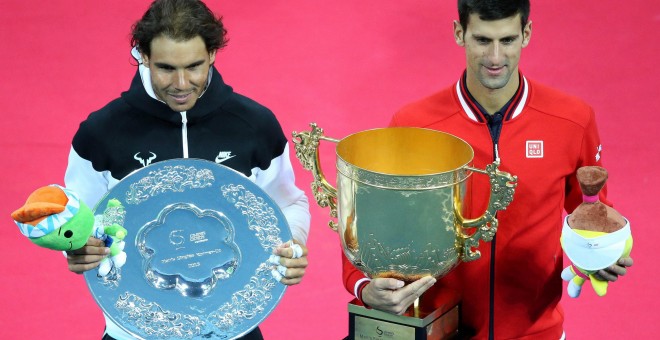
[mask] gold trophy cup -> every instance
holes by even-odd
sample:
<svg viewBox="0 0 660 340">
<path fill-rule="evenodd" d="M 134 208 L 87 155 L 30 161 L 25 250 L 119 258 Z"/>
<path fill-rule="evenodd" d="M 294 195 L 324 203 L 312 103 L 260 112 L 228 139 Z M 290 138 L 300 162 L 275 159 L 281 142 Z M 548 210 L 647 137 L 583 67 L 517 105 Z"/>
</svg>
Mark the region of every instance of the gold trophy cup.
<svg viewBox="0 0 660 340">
<path fill-rule="evenodd" d="M 323 130 L 312 123 L 309 132 L 293 132 L 296 156 L 305 168 L 313 173 L 312 191 L 320 207 L 329 207 L 331 216 L 337 218 L 338 224 L 331 220 L 328 225 L 340 235 L 343 251 L 352 264 L 370 278 L 389 277 L 411 282 L 428 275 L 439 278 L 447 274 L 462 261 L 471 261 L 480 258 L 478 248 L 479 240 L 491 241 L 497 229 L 496 211 L 505 209 L 512 201 L 517 177 L 498 170 L 499 162 L 495 161 L 483 170 L 472 167 L 474 152 L 470 145 L 458 137 L 437 130 L 403 127 L 374 129 L 356 133 L 339 140 L 323 136 Z M 454 336 L 458 327 L 458 299 L 447 298 L 448 305 L 434 306 L 432 311 L 412 310 L 409 316 L 400 316 L 365 308 L 356 303 L 349 304 L 349 338 L 380 339 L 439 339 Z M 491 186 L 489 204 L 483 215 L 473 219 L 463 218 L 468 179 L 474 173 L 489 175 Z M 319 140 L 336 142 L 337 189 L 328 183 L 321 168 L 319 152 Z"/>
</svg>

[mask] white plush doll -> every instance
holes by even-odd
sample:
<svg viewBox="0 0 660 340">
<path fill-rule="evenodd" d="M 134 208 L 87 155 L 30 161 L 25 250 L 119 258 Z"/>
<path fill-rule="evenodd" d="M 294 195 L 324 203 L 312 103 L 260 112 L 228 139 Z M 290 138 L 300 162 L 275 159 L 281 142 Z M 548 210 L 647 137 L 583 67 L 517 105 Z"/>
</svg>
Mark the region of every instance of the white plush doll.
<svg viewBox="0 0 660 340">
<path fill-rule="evenodd" d="M 573 213 L 565 218 L 561 238 L 561 244 L 564 251 L 573 264 L 563 269 L 561 275 L 562 279 L 569 282 L 567 287 L 568 295 L 573 298 L 579 297 L 584 281 L 589 280 L 597 295 L 602 297 L 607 293 L 608 282 L 597 279 L 593 274 L 614 264 L 622 257 L 629 257 L 633 243 L 629 221 L 615 210 L 599 201 L 598 194 L 607 180 L 607 172 L 603 167 L 590 166 L 578 169 L 577 176 L 583 195 L 583 202 L 577 207 Z"/>
</svg>

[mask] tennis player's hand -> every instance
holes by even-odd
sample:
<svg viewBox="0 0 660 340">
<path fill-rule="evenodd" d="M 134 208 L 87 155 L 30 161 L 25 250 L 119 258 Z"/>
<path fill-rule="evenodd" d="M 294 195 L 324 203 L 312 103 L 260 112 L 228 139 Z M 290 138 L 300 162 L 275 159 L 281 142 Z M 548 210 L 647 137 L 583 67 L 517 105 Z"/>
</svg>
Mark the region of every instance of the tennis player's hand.
<svg viewBox="0 0 660 340">
<path fill-rule="evenodd" d="M 110 251 L 102 240 L 90 236 L 85 246 L 77 250 L 71 251 L 67 251 L 67 261 L 69 270 L 75 273 L 80 274 L 84 272 L 98 267 L 101 261 L 108 256 Z"/>
<path fill-rule="evenodd" d="M 435 284 L 436 279 L 431 276 L 427 276 L 404 286 L 404 282 L 391 278 L 376 278 L 369 282 L 362 290 L 362 302 L 372 308 L 391 313 L 401 315 L 407 310 L 409 306 L 427 290 Z"/>
</svg>

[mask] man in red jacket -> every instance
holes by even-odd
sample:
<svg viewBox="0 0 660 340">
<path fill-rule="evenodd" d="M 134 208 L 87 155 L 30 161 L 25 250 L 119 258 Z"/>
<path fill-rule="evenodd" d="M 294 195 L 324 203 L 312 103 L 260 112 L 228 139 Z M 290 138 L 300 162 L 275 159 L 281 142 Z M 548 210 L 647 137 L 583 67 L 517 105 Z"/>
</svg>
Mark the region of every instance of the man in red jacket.
<svg viewBox="0 0 660 340">
<path fill-rule="evenodd" d="M 346 289 L 371 308 L 400 314 L 424 292 L 424 299 L 436 299 L 444 289 L 452 289 L 459 292 L 462 298 L 462 328 L 470 330 L 477 339 L 563 339 L 563 310 L 559 304 L 562 294 L 562 250 L 559 242 L 564 209 L 569 213 L 583 201 L 575 175 L 577 168 L 588 165 L 602 165 L 600 141 L 592 108 L 581 100 L 527 79 L 518 69 L 521 50 L 529 44 L 533 25 L 529 19 L 530 0 L 458 0 L 459 20 L 454 22 L 454 37 L 457 44 L 466 50 L 466 70 L 456 83 L 441 91 L 406 106 L 392 118 L 391 126 L 410 126 L 436 129 L 461 137 L 475 149 L 474 166 L 481 168 L 499 158 L 502 170 L 518 176 L 518 184 L 513 202 L 507 209 L 498 214 L 499 225 L 496 237 L 492 242 L 480 244 L 482 256 L 479 260 L 462 264 L 442 279 L 426 277 L 407 285 L 395 279 L 368 279 L 343 256 L 343 278 Z M 622 258 L 613 266 L 596 274 L 603 280 L 614 281 L 633 263 L 632 258 Z M 475 176 L 473 180 L 474 192 L 490 192 L 487 176 Z M 487 204 L 487 197 L 473 197 L 473 216 L 483 212 Z M 603 189 L 600 199 L 607 203 Z"/>
</svg>

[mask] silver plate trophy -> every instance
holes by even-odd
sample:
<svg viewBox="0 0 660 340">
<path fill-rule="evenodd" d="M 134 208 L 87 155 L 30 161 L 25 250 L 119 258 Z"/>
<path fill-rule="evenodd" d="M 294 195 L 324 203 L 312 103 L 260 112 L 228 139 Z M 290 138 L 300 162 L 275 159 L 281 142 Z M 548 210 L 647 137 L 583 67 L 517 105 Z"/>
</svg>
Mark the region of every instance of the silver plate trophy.
<svg viewBox="0 0 660 340">
<path fill-rule="evenodd" d="M 268 260 L 273 248 L 292 237 L 285 217 L 272 199 L 258 186 L 236 171 L 209 161 L 194 159 L 176 159 L 155 163 L 130 174 L 109 191 L 95 208 L 95 215 L 106 224 L 118 223 L 129 231 L 125 239 L 126 263 L 120 268 L 113 268 L 106 277 L 99 277 L 96 270 L 85 272 L 85 279 L 97 303 L 110 318 L 123 329 L 134 336 L 147 339 L 181 338 L 186 339 L 209 338 L 230 339 L 244 335 L 253 329 L 269 315 L 282 298 L 286 287 L 273 278 Z M 105 209 L 110 199 L 118 199 L 124 207 Z"/>
</svg>

